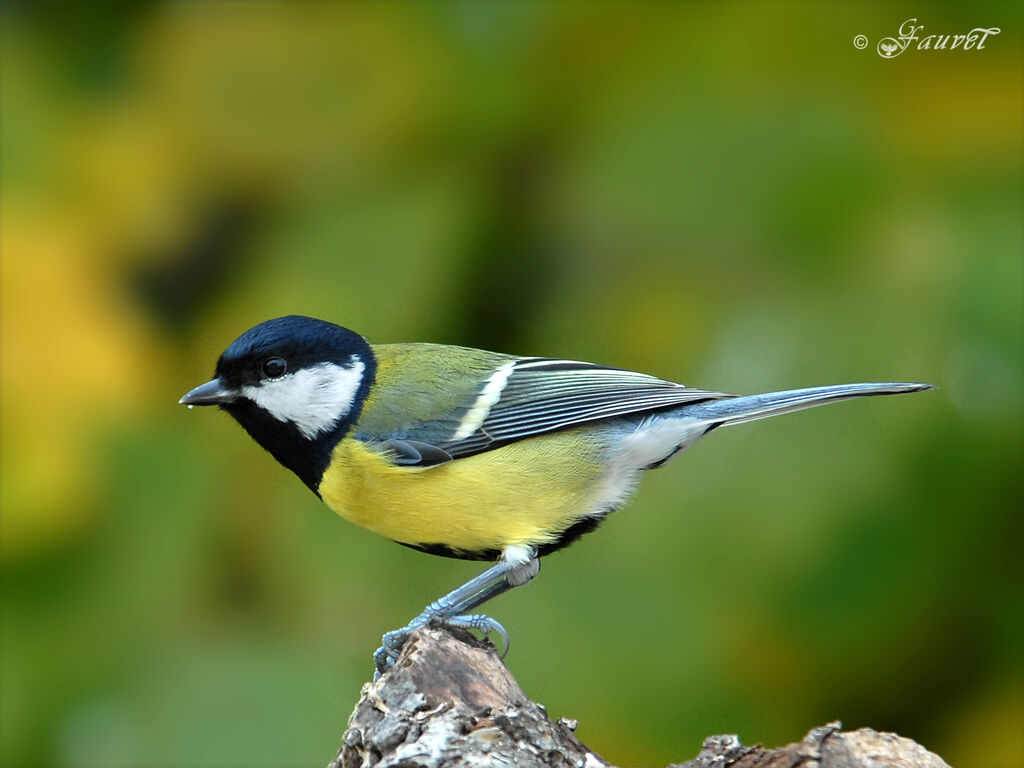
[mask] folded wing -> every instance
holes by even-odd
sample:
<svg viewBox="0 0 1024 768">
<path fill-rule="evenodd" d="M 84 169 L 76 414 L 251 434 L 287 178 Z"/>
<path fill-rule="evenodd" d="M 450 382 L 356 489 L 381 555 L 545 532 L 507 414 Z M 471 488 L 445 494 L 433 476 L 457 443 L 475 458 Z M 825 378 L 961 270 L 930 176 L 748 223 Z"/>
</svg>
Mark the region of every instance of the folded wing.
<svg viewBox="0 0 1024 768">
<path fill-rule="evenodd" d="M 466 393 L 453 408 L 451 403 L 433 418 L 403 425 L 387 434 L 372 434 L 372 424 L 360 424 L 360 436 L 364 439 L 377 440 L 395 455 L 395 462 L 406 466 L 427 466 L 480 453 L 528 437 L 597 421 L 673 408 L 684 404 L 734 397 L 728 394 L 691 388 L 643 374 L 581 362 L 544 358 L 512 358 L 501 356 L 492 371 L 471 394 Z M 431 446 L 437 450 L 425 450 L 425 445 Z"/>
</svg>

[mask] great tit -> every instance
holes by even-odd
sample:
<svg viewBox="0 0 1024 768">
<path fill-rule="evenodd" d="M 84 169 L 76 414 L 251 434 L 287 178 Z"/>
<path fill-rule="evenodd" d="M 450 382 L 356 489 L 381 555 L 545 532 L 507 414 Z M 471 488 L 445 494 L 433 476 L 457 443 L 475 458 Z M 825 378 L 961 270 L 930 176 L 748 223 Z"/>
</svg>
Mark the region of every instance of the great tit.
<svg viewBox="0 0 1024 768">
<path fill-rule="evenodd" d="M 714 429 L 851 398 L 931 389 L 923 383 L 856 383 L 741 396 L 693 388 L 640 373 L 571 360 L 508 355 L 455 346 L 424 343 L 372 345 L 357 333 L 335 324 L 303 316 L 285 316 L 258 324 L 233 341 L 216 363 L 215 378 L 181 397 L 182 405 L 218 405 L 341 517 L 401 544 L 433 554 L 497 563 L 472 580 L 431 604 L 407 626 L 386 634 L 375 658 L 378 676 L 388 668 L 413 628 L 432 622 L 499 632 L 508 648 L 508 635 L 497 621 L 470 611 L 509 588 L 527 583 L 539 571 L 539 557 L 560 549 L 594 528 L 633 493 L 643 471 L 658 467 Z"/>
</svg>

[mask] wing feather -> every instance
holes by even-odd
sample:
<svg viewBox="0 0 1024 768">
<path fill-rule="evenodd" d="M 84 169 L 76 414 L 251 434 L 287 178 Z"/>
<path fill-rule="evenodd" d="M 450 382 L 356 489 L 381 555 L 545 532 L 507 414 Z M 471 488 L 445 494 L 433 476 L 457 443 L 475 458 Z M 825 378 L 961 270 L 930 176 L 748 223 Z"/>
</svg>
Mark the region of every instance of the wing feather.
<svg viewBox="0 0 1024 768">
<path fill-rule="evenodd" d="M 457 402 L 452 402 L 452 388 L 445 389 L 445 405 L 433 413 L 418 413 L 418 419 L 401 425 L 391 422 L 386 435 L 360 420 L 360 437 L 395 447 L 415 446 L 415 450 L 399 451 L 402 465 L 427 466 L 480 453 L 525 438 L 587 423 L 672 408 L 685 404 L 734 397 L 728 394 L 691 388 L 644 374 L 582 362 L 547 358 L 514 358 L 495 356 L 495 363 L 507 366 L 509 360 L 516 361 L 494 401 L 494 384 L 484 393 L 490 378 L 478 375 L 479 385 L 458 395 Z M 486 415 L 468 435 L 460 435 L 469 413 L 480 414 L 480 397 L 487 397 Z M 430 397 L 420 390 L 415 397 L 421 403 Z M 425 450 L 428 445 L 439 450 Z M 414 461 L 416 452 L 422 458 Z"/>
</svg>

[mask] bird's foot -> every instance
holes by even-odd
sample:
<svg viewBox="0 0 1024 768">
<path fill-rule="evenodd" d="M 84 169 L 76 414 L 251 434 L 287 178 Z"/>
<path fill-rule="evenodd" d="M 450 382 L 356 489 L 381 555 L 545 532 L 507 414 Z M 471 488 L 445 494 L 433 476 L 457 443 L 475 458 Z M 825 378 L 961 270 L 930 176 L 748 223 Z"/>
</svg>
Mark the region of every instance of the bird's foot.
<svg viewBox="0 0 1024 768">
<path fill-rule="evenodd" d="M 485 636 L 497 632 L 504 646 L 499 657 L 503 659 L 508 652 L 510 644 L 508 632 L 497 620 L 482 614 L 452 616 L 419 616 L 404 627 L 385 633 L 382 638 L 382 645 L 373 654 L 375 666 L 374 681 L 378 680 L 385 672 L 392 668 L 406 642 L 414 631 L 423 626 L 430 626 L 477 630 Z"/>
</svg>

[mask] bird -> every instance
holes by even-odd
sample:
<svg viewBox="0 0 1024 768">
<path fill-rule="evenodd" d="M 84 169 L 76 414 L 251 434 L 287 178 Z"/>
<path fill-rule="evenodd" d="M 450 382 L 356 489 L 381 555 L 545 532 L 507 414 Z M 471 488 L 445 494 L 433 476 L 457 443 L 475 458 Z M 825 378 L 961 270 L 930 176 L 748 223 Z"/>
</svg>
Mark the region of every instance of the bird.
<svg viewBox="0 0 1024 768">
<path fill-rule="evenodd" d="M 510 635 L 496 619 L 474 611 L 493 597 L 531 581 L 539 572 L 540 558 L 567 546 L 594 529 L 633 494 L 643 472 L 657 468 L 717 428 L 858 397 L 916 392 L 934 388 L 926 383 L 855 383 L 797 389 L 744 396 L 690 387 L 642 373 L 575 360 L 511 355 L 458 346 L 429 343 L 372 344 L 358 333 L 333 323 L 298 314 L 263 321 L 237 337 L 217 359 L 214 378 L 186 393 L 179 402 L 188 406 L 218 406 L 338 515 L 377 534 L 426 553 L 494 563 L 477 576 L 431 603 L 407 625 L 386 633 L 373 655 L 376 679 L 389 670 L 414 629 L 429 624 L 467 628 L 500 635 L 507 653 Z"/>
</svg>

